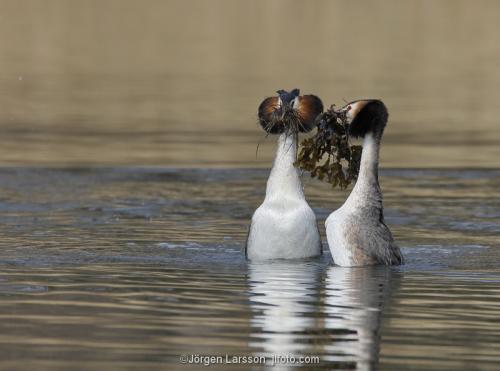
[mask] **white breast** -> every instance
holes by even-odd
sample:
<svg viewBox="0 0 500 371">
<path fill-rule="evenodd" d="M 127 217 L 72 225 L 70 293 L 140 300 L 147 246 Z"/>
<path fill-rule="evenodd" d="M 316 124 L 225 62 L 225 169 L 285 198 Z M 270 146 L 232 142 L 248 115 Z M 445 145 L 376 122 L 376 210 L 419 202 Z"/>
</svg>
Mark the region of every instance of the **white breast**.
<svg viewBox="0 0 500 371">
<path fill-rule="evenodd" d="M 294 137 L 282 134 L 279 139 L 277 152 L 273 167 L 267 183 L 266 196 L 264 201 L 253 215 L 247 243 L 247 257 L 252 260 L 285 259 L 295 259 L 316 256 L 321 253 L 321 243 L 314 212 L 306 202 L 297 170 L 293 165 L 296 154 L 296 145 Z"/>
<path fill-rule="evenodd" d="M 346 218 L 348 214 L 343 208 L 340 208 L 329 215 L 329 216 L 325 222 L 326 232 L 329 247 L 335 264 L 342 266 L 353 266 L 353 260 L 352 251 L 346 238 L 345 230 Z"/>
<path fill-rule="evenodd" d="M 251 260 L 288 259 L 296 259 L 316 256 L 321 253 L 321 244 L 316 222 L 316 219 L 313 211 L 305 201 L 297 200 L 284 199 L 271 202 L 265 202 L 257 209 L 252 218 L 252 222 L 247 245 L 247 257 Z"/>
</svg>

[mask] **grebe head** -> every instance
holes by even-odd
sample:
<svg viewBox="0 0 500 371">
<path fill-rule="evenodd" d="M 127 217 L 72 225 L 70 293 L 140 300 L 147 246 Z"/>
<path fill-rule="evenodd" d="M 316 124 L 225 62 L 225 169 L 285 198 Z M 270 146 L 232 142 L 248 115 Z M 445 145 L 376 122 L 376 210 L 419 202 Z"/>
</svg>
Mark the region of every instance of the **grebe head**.
<svg viewBox="0 0 500 371">
<path fill-rule="evenodd" d="M 351 136 L 356 137 L 364 137 L 366 134 L 371 133 L 377 137 L 381 137 L 388 119 L 388 112 L 386 106 L 381 100 L 373 99 L 366 99 L 364 100 L 360 100 L 354 101 L 344 106 L 342 109 L 346 114 L 347 122 L 349 125 L 349 131 Z"/>
<path fill-rule="evenodd" d="M 260 105 L 258 110 L 259 122 L 262 127 L 267 133 L 272 134 L 308 132 L 314 128 L 316 118 L 323 110 L 323 105 L 321 100 L 317 96 L 311 95 L 300 95 L 300 89 L 294 89 L 289 92 L 282 90 L 277 91 L 278 96 L 270 97 L 266 98 Z"/>
</svg>

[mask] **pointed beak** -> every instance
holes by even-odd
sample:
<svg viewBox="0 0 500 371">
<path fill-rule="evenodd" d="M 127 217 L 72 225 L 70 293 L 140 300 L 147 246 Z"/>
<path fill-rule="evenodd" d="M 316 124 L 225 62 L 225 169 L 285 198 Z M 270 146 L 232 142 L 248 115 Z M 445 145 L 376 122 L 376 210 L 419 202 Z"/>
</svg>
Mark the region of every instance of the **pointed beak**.
<svg viewBox="0 0 500 371">
<path fill-rule="evenodd" d="M 282 118 L 283 120 L 287 113 L 293 110 L 293 102 L 295 98 L 285 100 L 281 98 L 279 98 L 279 106 L 281 114 L 281 120 Z"/>
<path fill-rule="evenodd" d="M 280 114 L 281 112 L 280 118 L 283 119 L 285 115 L 287 107 L 287 104 L 283 102 L 282 98 L 280 97 L 278 97 L 278 98 L 279 105 L 278 103 L 279 110 Z"/>
</svg>

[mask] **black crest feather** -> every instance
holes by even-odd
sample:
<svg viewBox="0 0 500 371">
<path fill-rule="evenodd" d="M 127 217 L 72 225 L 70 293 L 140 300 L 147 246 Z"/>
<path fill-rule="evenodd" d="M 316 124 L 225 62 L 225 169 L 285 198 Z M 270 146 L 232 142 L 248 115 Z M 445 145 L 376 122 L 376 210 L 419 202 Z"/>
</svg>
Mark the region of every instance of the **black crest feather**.
<svg viewBox="0 0 500 371">
<path fill-rule="evenodd" d="M 370 132 L 380 136 L 382 135 L 388 119 L 388 112 L 384 103 L 380 100 L 371 100 L 363 107 L 350 124 L 349 131 L 350 135 L 354 137 L 363 137 Z"/>
</svg>

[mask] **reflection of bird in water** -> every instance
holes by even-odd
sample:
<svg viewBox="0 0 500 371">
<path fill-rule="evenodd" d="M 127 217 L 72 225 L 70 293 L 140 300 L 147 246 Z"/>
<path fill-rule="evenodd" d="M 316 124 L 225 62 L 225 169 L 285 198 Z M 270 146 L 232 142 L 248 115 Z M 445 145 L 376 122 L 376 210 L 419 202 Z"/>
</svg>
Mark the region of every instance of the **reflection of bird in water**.
<svg viewBox="0 0 500 371">
<path fill-rule="evenodd" d="M 388 117 L 388 111 L 381 100 L 358 100 L 347 105 L 342 109 L 347 112 L 350 135 L 357 137 L 363 137 L 363 147 L 359 174 L 358 179 L 350 195 L 343 205 L 326 219 L 326 229 L 329 246 L 335 263 L 341 266 L 358 266 L 380 264 L 388 265 L 402 264 L 403 260 L 401 253 L 384 221 L 382 199 L 382 193 L 379 185 L 378 176 L 379 151 L 382 136 Z"/>
<path fill-rule="evenodd" d="M 250 300 L 253 316 L 251 320 L 254 341 L 249 345 L 256 349 L 256 354 L 271 357 L 276 354 L 307 355 L 320 355 L 320 365 L 303 365 L 315 369 L 320 367 L 369 369 L 377 363 L 379 350 L 379 330 L 382 306 L 388 297 L 389 289 L 388 284 L 391 272 L 387 267 L 372 267 L 349 269 L 334 266 L 326 267 L 320 263 L 310 262 L 294 263 L 282 262 L 250 263 L 249 270 Z M 292 365 L 280 365 L 280 370 L 290 369 Z M 327 276 L 324 282 L 322 276 Z"/>
<path fill-rule="evenodd" d="M 354 362 L 357 370 L 372 370 L 378 362 L 380 337 L 379 330 L 381 322 L 382 308 L 389 295 L 389 283 L 391 272 L 388 267 L 371 267 L 345 268 L 332 266 L 326 271 L 325 328 L 331 331 L 338 330 L 347 330 L 349 335 L 344 339 L 324 348 L 326 352 L 340 354 L 339 360 Z"/>
<path fill-rule="evenodd" d="M 298 172 L 294 165 L 296 158 L 298 132 L 307 132 L 313 128 L 315 117 L 324 110 L 321 101 L 318 97 L 311 95 L 300 96 L 298 88 L 288 92 L 282 90 L 278 91 L 279 96 L 267 98 L 262 102 L 259 108 L 259 120 L 266 133 L 279 134 L 277 151 L 273 166 L 267 184 L 265 199 L 253 215 L 246 245 L 246 254 L 249 260 L 292 259 L 312 257 L 321 254 L 321 243 L 315 215 L 305 199 Z"/>
<path fill-rule="evenodd" d="M 254 332 L 253 336 L 257 341 L 250 345 L 263 349 L 263 355 L 270 357 L 277 355 L 310 355 L 314 349 L 314 344 L 305 340 L 310 329 L 316 326 L 316 313 L 317 309 L 321 269 L 320 265 L 311 262 L 297 263 L 291 263 L 283 261 L 265 263 L 251 263 L 249 267 L 250 301 L 254 315 L 251 321 Z M 275 370 L 286 370 L 290 365 L 279 365 Z"/>
</svg>

